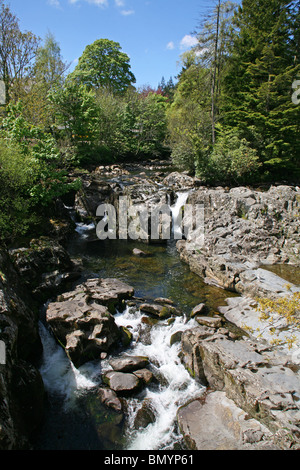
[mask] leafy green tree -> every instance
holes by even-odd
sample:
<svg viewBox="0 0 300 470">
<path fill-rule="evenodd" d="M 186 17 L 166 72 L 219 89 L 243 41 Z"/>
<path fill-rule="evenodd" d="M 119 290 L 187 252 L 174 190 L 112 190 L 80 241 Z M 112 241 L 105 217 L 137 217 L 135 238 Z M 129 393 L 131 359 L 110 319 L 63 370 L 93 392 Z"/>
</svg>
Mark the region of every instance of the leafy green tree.
<svg viewBox="0 0 300 470">
<path fill-rule="evenodd" d="M 17 149 L 17 157 L 23 155 L 24 160 L 30 169 L 30 178 L 25 186 L 27 196 L 32 206 L 42 205 L 47 206 L 51 204 L 55 199 L 75 188 L 79 187 L 79 181 L 69 182 L 62 158 L 60 152 L 52 135 L 45 132 L 41 129 L 28 123 L 24 117 L 23 109 L 21 103 L 14 105 L 8 104 L 7 115 L 2 122 L 1 137 L 6 143 L 6 147 Z M 21 169 L 25 166 L 22 164 Z"/>
<path fill-rule="evenodd" d="M 67 79 L 63 88 L 59 87 L 53 87 L 50 91 L 48 96 L 51 106 L 54 111 L 55 124 L 54 128 L 57 135 L 61 135 L 66 138 L 70 145 L 75 147 L 76 157 L 80 158 L 80 153 L 88 146 L 93 144 L 94 140 L 97 123 L 97 108 L 94 90 L 88 90 L 87 86 Z"/>
<path fill-rule="evenodd" d="M 119 43 L 106 39 L 99 39 L 86 47 L 74 71 L 69 77 L 85 85 L 89 88 L 104 88 L 113 93 L 124 93 L 135 81 L 135 77 L 131 71 L 130 60 L 127 54 L 121 51 L 121 47 Z"/>
<path fill-rule="evenodd" d="M 128 142 L 128 151 L 135 157 L 163 156 L 166 151 L 165 143 L 167 127 L 166 116 L 167 98 L 159 93 L 151 92 L 143 96 L 143 94 L 132 92 L 127 95 L 127 102 L 125 118 L 125 126 L 124 130 L 127 136 Z"/>
<path fill-rule="evenodd" d="M 65 79 L 65 75 L 69 65 L 63 61 L 59 45 L 52 34 L 48 32 L 45 38 L 44 43 L 37 51 L 35 62 L 33 67 L 25 90 L 21 99 L 24 105 L 24 109 L 27 119 L 35 125 L 50 126 L 53 120 L 53 110 L 49 105 L 47 98 L 49 91 L 54 87 L 59 88 L 63 87 Z"/>
<path fill-rule="evenodd" d="M 205 164 L 211 143 L 210 95 L 210 71 L 202 67 L 201 60 L 194 50 L 186 52 L 182 57 L 182 69 L 175 93 L 173 102 L 167 111 L 168 133 L 168 141 L 172 152 L 171 156 L 174 163 L 179 169 L 187 170 L 194 173 L 197 166 Z"/>
<path fill-rule="evenodd" d="M 197 170 L 197 174 L 203 181 L 223 184 L 233 182 L 236 184 L 254 181 L 257 177 L 260 164 L 257 152 L 246 139 L 241 136 L 241 132 L 237 129 L 231 129 L 226 131 L 221 125 L 216 125 L 217 136 L 217 140 L 209 157 L 204 166 L 199 162 Z"/>
</svg>

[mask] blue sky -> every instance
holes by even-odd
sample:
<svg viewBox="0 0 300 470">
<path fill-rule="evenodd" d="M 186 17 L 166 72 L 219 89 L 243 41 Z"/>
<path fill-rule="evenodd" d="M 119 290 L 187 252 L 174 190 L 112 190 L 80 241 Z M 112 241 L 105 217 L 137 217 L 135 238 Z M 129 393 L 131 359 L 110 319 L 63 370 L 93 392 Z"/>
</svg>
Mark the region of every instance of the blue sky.
<svg viewBox="0 0 300 470">
<path fill-rule="evenodd" d="M 31 31 L 43 39 L 48 30 L 54 35 L 60 46 L 62 55 L 64 60 L 71 63 L 71 71 L 87 45 L 93 43 L 96 39 L 107 38 L 120 43 L 122 50 L 128 54 L 130 58 L 131 69 L 137 80 L 136 86 L 149 85 L 156 88 L 163 75 L 167 81 L 172 76 L 173 80 L 180 70 L 178 63 L 181 54 L 192 46 L 194 39 L 191 33 L 195 28 L 201 18 L 216 5 L 216 0 L 6 0 L 12 11 L 19 18 L 21 30 Z"/>
</svg>

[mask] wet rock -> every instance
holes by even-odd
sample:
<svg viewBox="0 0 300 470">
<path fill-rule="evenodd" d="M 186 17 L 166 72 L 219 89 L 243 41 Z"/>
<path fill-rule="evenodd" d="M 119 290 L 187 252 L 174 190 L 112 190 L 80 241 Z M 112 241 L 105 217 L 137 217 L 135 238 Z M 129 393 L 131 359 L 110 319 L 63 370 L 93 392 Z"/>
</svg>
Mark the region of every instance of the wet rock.
<svg viewBox="0 0 300 470">
<path fill-rule="evenodd" d="M 131 373 L 127 373 L 114 371 L 107 371 L 103 376 L 103 381 L 114 391 L 118 394 L 123 395 L 127 395 L 136 392 L 140 388 L 141 382 L 137 376 Z"/>
<path fill-rule="evenodd" d="M 121 336 L 121 332 L 109 310 L 113 310 L 118 306 L 122 306 L 122 301 L 126 298 L 130 298 L 133 292 L 131 287 L 120 281 L 113 279 L 92 279 L 80 285 L 73 291 L 65 293 L 59 296 L 56 302 L 49 302 L 46 313 L 46 319 L 56 337 L 65 347 L 66 352 L 75 366 L 79 366 L 88 360 L 99 358 L 101 353 L 110 351 L 113 348 L 118 346 Z"/>
<path fill-rule="evenodd" d="M 208 393 L 204 400 L 194 400 L 187 405 L 180 408 L 177 415 L 178 424 L 183 435 L 186 443 L 190 449 L 199 450 L 279 450 L 281 449 L 274 443 L 273 436 L 269 429 L 258 421 L 252 418 L 235 404 L 234 401 L 227 398 L 225 392 L 216 392 Z"/>
<path fill-rule="evenodd" d="M 165 185 L 168 187 L 172 187 L 175 191 L 182 190 L 192 188 L 194 187 L 195 182 L 194 178 L 183 173 L 176 172 L 172 172 L 164 178 L 163 183 Z"/>
<path fill-rule="evenodd" d="M 80 274 L 64 247 L 58 241 L 45 237 L 31 240 L 29 248 L 21 248 L 10 250 L 10 256 L 16 269 L 29 290 L 36 299 L 40 301 L 44 301 L 50 297 L 57 294 L 58 289 L 65 289 L 69 283 L 79 278 Z"/>
<path fill-rule="evenodd" d="M 0 450 L 20 450 L 29 448 L 29 440 L 40 424 L 43 416 L 44 396 L 44 386 L 39 372 L 34 365 L 39 357 L 42 349 L 38 331 L 38 312 L 33 301 L 28 292 L 27 286 L 23 283 L 6 250 L 0 250 L 0 360 Z"/>
<path fill-rule="evenodd" d="M 133 374 L 137 376 L 143 383 L 147 385 L 151 383 L 153 379 L 153 373 L 149 370 L 145 368 L 141 369 L 133 371 Z"/>
<path fill-rule="evenodd" d="M 222 319 L 217 317 L 202 317 L 197 315 L 195 318 L 197 322 L 201 325 L 203 325 L 214 328 L 220 328 L 222 325 Z"/>
<path fill-rule="evenodd" d="M 172 345 L 177 343 L 181 341 L 181 338 L 183 333 L 182 331 L 178 331 L 173 334 L 172 335 L 170 339 L 170 346 L 172 346 Z"/>
<path fill-rule="evenodd" d="M 208 313 L 208 309 L 206 305 L 203 303 L 201 303 L 199 304 L 193 308 L 192 313 L 191 311 L 191 315 L 192 319 L 195 315 L 203 315 L 207 313 Z"/>
<path fill-rule="evenodd" d="M 155 413 L 151 405 L 151 401 L 149 399 L 145 399 L 140 409 L 137 411 L 136 416 L 134 421 L 134 425 L 135 429 L 146 428 L 149 424 L 154 423 L 156 418 Z"/>
<path fill-rule="evenodd" d="M 120 325 L 121 338 L 121 342 L 124 347 L 128 347 L 130 344 L 132 340 L 133 336 L 131 332 L 127 327 L 121 326 Z"/>
<path fill-rule="evenodd" d="M 181 313 L 178 309 L 171 305 L 166 304 L 164 305 L 157 304 L 153 303 L 144 303 L 140 305 L 140 309 L 141 311 L 159 318 L 161 319 L 166 318 L 168 318 L 173 315 L 181 315 Z"/>
<path fill-rule="evenodd" d="M 150 256 L 150 254 L 145 252 L 146 251 L 139 250 L 141 249 L 134 248 L 133 251 L 133 255 L 137 256 L 138 257 L 146 257 Z"/>
<path fill-rule="evenodd" d="M 120 412 L 123 411 L 123 406 L 122 402 L 118 397 L 116 393 L 113 390 L 105 388 L 99 388 L 98 390 L 98 394 L 102 403 L 108 407 Z"/>
<path fill-rule="evenodd" d="M 163 304 L 174 305 L 174 303 L 171 299 L 160 297 L 155 299 L 154 300 L 155 303 Z"/>
<path fill-rule="evenodd" d="M 145 367 L 149 364 L 149 358 L 144 356 L 123 356 L 118 358 L 109 360 L 109 363 L 111 366 L 115 371 L 124 372 L 128 372 L 135 371 L 139 369 L 143 369 Z"/>
</svg>

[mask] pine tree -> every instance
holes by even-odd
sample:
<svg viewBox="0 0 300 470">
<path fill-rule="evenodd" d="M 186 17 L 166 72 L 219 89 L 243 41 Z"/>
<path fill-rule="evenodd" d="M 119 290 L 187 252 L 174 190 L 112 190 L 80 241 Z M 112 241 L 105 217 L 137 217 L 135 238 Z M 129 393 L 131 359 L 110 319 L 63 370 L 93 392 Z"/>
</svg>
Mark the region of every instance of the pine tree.
<svg viewBox="0 0 300 470">
<path fill-rule="evenodd" d="M 223 101 L 224 124 L 231 128 L 239 128 L 258 152 L 266 173 L 279 174 L 284 177 L 288 176 L 299 167 L 299 137 L 300 107 L 295 106 L 291 99 L 292 91 L 292 84 L 300 70 L 299 65 L 299 33 L 298 28 L 295 24 L 295 18 L 299 18 L 299 1 L 293 2 L 286 0 L 243 0 L 242 4 L 237 11 L 234 20 L 235 30 L 233 34 L 233 38 L 230 61 L 226 74 Z"/>
</svg>

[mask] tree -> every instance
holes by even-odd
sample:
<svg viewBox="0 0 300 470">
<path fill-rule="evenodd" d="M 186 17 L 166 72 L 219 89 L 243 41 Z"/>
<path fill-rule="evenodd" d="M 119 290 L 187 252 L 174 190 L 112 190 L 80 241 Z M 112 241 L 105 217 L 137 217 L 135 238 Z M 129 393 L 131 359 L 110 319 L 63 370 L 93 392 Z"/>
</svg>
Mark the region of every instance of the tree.
<svg viewBox="0 0 300 470">
<path fill-rule="evenodd" d="M 162 95 L 161 92 L 151 91 L 145 94 L 142 89 L 142 93 L 138 93 L 134 91 L 128 92 L 126 98 L 127 103 L 125 113 L 124 132 L 127 137 L 127 142 L 128 152 L 134 156 L 139 158 L 144 157 L 161 156 L 166 152 L 165 142 L 167 126 L 166 121 L 167 98 Z"/>
<path fill-rule="evenodd" d="M 64 86 L 65 74 L 69 66 L 62 58 L 59 45 L 52 34 L 48 32 L 44 41 L 44 45 L 38 48 L 34 64 L 32 68 L 31 73 L 27 80 L 27 85 L 21 97 L 26 112 L 26 116 L 29 121 L 36 125 L 50 126 L 53 121 L 53 116 L 54 110 L 50 108 L 48 101 L 45 99 L 52 88 L 60 88 Z"/>
<path fill-rule="evenodd" d="M 291 98 L 292 92 L 292 84 L 300 71 L 299 62 L 299 33 L 294 22 L 299 15 L 299 1 L 293 2 L 286 0 L 243 0 L 242 4 L 237 11 L 234 20 L 235 31 L 234 31 L 230 58 L 224 81 L 223 122 L 226 126 L 239 128 L 247 140 L 252 142 L 264 165 L 264 171 L 284 178 L 299 167 L 299 154 L 300 108 L 294 105 Z"/>
<path fill-rule="evenodd" d="M 3 0 L 0 0 L 0 79 L 5 83 L 6 103 L 8 103 L 11 97 L 13 85 L 15 88 L 14 95 L 18 94 L 18 87 L 24 76 L 28 73 L 28 69 L 31 65 L 36 54 L 40 39 L 30 32 L 21 32 L 19 28 L 19 22 L 15 15 L 10 11 L 9 7 L 4 4 Z"/>
<path fill-rule="evenodd" d="M 210 101 L 210 71 L 202 66 L 202 60 L 195 50 L 191 50 L 182 55 L 182 68 L 174 96 L 173 102 L 167 111 L 168 131 L 168 139 L 172 152 L 172 159 L 175 165 L 181 169 L 187 170 L 193 173 L 200 164 L 206 166 L 206 160 L 208 151 L 211 145 Z"/>
<path fill-rule="evenodd" d="M 86 47 L 74 71 L 69 77 L 85 85 L 89 88 L 104 88 L 113 93 L 123 93 L 135 82 L 135 78 L 130 69 L 129 59 L 128 55 L 121 51 L 121 48 L 119 43 L 106 39 L 100 39 L 91 44 Z"/>
<path fill-rule="evenodd" d="M 54 111 L 55 125 L 56 132 L 63 135 L 75 148 L 78 155 L 87 145 L 91 145 L 94 141 L 94 138 L 97 126 L 97 108 L 94 90 L 88 90 L 87 86 L 81 83 L 79 84 L 71 80 L 67 79 L 63 88 L 59 87 L 53 87 L 50 91 L 48 97 Z"/>
<path fill-rule="evenodd" d="M 233 14 L 237 5 L 229 1 L 222 2 L 221 0 L 218 0 L 217 5 L 211 14 L 204 21 L 203 25 L 200 25 L 197 30 L 197 36 L 198 44 L 194 47 L 200 58 L 202 66 L 210 70 L 211 90 L 211 131 L 212 145 L 216 140 L 215 126 L 219 118 L 219 113 L 221 90 L 221 84 L 223 73 L 225 67 L 228 54 L 228 48 L 231 38 L 231 27 Z"/>
</svg>

